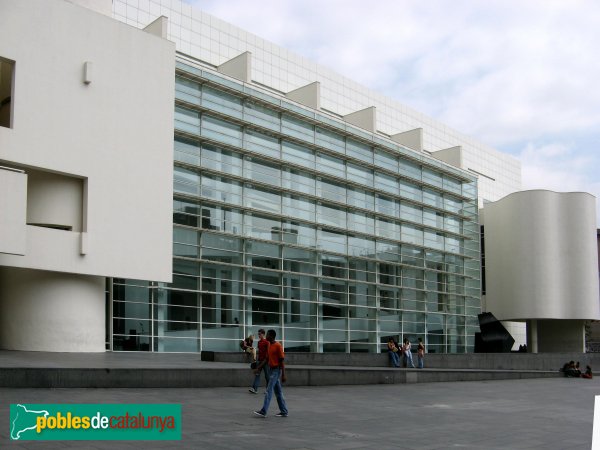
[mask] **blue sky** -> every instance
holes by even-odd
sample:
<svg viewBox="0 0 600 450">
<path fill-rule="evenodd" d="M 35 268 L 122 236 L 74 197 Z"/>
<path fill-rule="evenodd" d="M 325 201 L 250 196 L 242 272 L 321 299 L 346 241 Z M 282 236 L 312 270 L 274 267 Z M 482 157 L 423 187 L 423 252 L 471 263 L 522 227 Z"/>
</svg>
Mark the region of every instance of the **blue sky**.
<svg viewBox="0 0 600 450">
<path fill-rule="evenodd" d="M 185 0 L 209 13 L 309 58 L 367 86 L 412 107 L 521 160 L 524 189 L 549 189 L 559 191 L 586 191 L 600 198 L 600 90 L 596 86 L 600 77 L 600 1 L 513 0 L 460 1 L 384 0 L 373 2 L 353 0 Z"/>
</svg>

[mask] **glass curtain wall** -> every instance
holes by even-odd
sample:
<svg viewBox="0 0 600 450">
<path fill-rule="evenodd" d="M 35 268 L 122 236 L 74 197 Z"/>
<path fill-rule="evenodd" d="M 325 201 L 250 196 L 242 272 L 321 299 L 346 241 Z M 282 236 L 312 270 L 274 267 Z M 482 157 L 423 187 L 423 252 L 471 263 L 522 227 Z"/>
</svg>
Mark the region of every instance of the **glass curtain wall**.
<svg viewBox="0 0 600 450">
<path fill-rule="evenodd" d="M 135 280 L 114 279 L 107 293 L 112 297 L 112 349 L 167 352 L 238 351 L 239 340 L 261 328 L 274 328 L 289 352 L 380 352 L 389 338 L 423 339 L 430 353 L 460 353 L 472 351 L 480 306 L 480 270 L 476 180 L 469 175 L 315 112 L 208 72 L 178 63 L 175 114 L 173 224 L 173 282 L 169 284 Z"/>
</svg>

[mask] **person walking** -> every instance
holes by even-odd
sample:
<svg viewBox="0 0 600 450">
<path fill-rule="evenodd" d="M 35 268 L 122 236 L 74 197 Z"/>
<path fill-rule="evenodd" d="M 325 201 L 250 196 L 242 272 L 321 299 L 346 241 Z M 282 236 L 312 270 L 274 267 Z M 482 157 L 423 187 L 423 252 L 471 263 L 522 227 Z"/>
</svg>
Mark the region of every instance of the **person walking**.
<svg viewBox="0 0 600 450">
<path fill-rule="evenodd" d="M 405 337 L 403 348 L 404 352 L 404 356 L 406 364 L 405 363 L 406 367 L 408 367 L 415 368 L 412 357 L 411 349 L 411 345 L 410 341 L 406 338 Z"/>
<path fill-rule="evenodd" d="M 286 380 L 284 361 L 284 353 L 281 343 L 275 341 L 276 331 L 272 329 L 267 331 L 266 338 L 270 345 L 268 351 L 269 379 L 262 408 L 253 413 L 265 419 L 274 391 L 280 411 L 275 417 L 288 417 L 288 409 L 283 394 L 282 385 Z"/>
<path fill-rule="evenodd" d="M 421 369 L 424 367 L 424 361 L 425 347 L 423 343 L 421 338 L 418 338 L 418 346 L 417 350 L 418 364 L 418 368 Z"/>
<path fill-rule="evenodd" d="M 258 332 L 259 341 L 258 344 L 258 349 L 257 366 L 254 370 L 255 375 L 253 384 L 249 391 L 254 394 L 258 394 L 258 387 L 260 386 L 260 382 L 261 372 L 264 372 L 265 382 L 265 387 L 268 386 L 269 378 L 268 351 L 270 345 L 268 340 L 265 337 L 265 329 L 259 329 Z"/>
<path fill-rule="evenodd" d="M 390 337 L 387 344 L 389 357 L 394 367 L 400 367 L 400 359 L 398 354 L 399 350 L 397 345 L 394 340 L 393 337 Z"/>
</svg>

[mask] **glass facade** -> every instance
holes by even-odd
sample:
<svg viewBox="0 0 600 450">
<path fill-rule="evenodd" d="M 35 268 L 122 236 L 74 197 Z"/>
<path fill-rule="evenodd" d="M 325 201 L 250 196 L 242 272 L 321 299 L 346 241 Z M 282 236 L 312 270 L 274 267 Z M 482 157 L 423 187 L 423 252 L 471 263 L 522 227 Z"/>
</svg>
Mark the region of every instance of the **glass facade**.
<svg viewBox="0 0 600 450">
<path fill-rule="evenodd" d="M 380 352 L 389 337 L 423 339 L 430 353 L 460 353 L 472 351 L 480 306 L 480 261 L 476 179 L 469 174 L 317 111 L 288 102 L 285 98 L 238 83 L 210 71 L 177 62 L 174 153 L 173 244 L 173 282 L 169 284 L 135 280 L 114 279 L 109 287 L 112 322 L 109 332 L 114 350 L 164 351 L 168 352 L 237 351 L 239 340 L 261 328 L 275 328 L 287 351 L 320 352 Z"/>
</svg>

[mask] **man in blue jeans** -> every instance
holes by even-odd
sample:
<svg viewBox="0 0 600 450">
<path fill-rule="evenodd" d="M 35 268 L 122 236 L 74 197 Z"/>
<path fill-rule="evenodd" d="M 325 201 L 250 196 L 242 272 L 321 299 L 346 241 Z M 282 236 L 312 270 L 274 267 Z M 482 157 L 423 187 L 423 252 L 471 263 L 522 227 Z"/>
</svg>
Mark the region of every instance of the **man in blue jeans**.
<svg viewBox="0 0 600 450">
<path fill-rule="evenodd" d="M 288 411 L 282 391 L 282 383 L 286 381 L 284 361 L 284 352 L 281 344 L 275 341 L 276 334 L 275 330 L 271 329 L 267 331 L 267 339 L 270 344 L 268 352 L 268 361 L 270 374 L 266 393 L 262 408 L 253 413 L 265 419 L 274 391 L 280 411 L 275 417 L 288 417 Z"/>
</svg>

